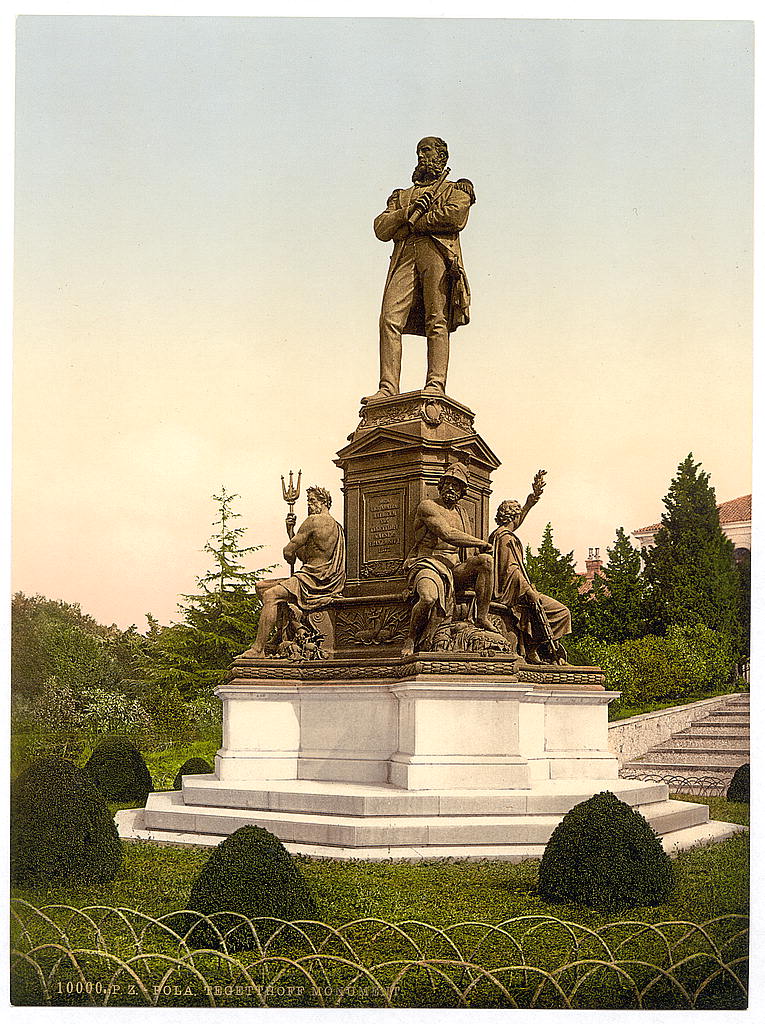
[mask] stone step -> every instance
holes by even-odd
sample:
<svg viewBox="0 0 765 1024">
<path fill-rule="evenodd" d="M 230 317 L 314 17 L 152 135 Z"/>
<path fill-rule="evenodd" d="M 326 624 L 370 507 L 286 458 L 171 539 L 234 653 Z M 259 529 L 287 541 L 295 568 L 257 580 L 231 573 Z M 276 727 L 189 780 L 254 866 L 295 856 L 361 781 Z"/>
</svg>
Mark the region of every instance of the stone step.
<svg viewBox="0 0 765 1024">
<path fill-rule="evenodd" d="M 738 711 L 717 711 L 710 715 L 698 720 L 698 724 L 712 724 L 731 725 L 735 724 L 740 725 L 748 725 L 751 717 L 747 714 L 743 714 Z"/>
<path fill-rule="evenodd" d="M 727 725 L 723 726 L 709 725 L 705 722 L 700 722 L 696 725 L 692 725 L 688 728 L 674 734 L 679 737 L 682 736 L 709 736 L 718 739 L 723 739 L 740 736 L 749 737 L 750 733 L 750 729 L 748 725 Z"/>
<path fill-rule="evenodd" d="M 738 759 L 727 762 L 712 762 L 701 764 L 697 760 L 673 756 L 669 756 L 665 759 L 657 758 L 653 753 L 645 755 L 645 759 L 632 761 L 623 766 L 624 771 L 631 771 L 658 772 L 686 777 L 707 775 L 732 776 L 736 769 L 747 761 Z"/>
<path fill-rule="evenodd" d="M 629 763 L 639 764 L 647 760 L 655 762 L 664 762 L 669 761 L 691 765 L 702 766 L 718 764 L 730 764 L 736 767 L 746 762 L 749 757 L 748 749 L 741 753 L 724 749 L 720 750 L 713 747 L 707 750 L 689 749 L 684 747 L 666 748 L 655 747 L 640 757 L 635 758 Z"/>
<path fill-rule="evenodd" d="M 709 745 L 709 739 L 704 739 L 695 744 L 679 742 L 677 736 L 675 739 L 659 745 L 650 751 L 651 755 L 679 754 L 702 761 L 733 758 L 741 756 L 745 758 L 749 757 L 749 748 L 740 744 L 728 743 L 717 743 Z"/>
<path fill-rule="evenodd" d="M 563 814 L 595 792 L 609 790 L 631 805 L 665 801 L 669 790 L 659 785 L 624 779 L 588 780 L 583 783 L 568 780 L 535 782 L 532 790 L 405 790 L 392 785 L 304 780 L 271 780 L 267 782 L 218 781 L 214 775 L 195 775 L 184 778 L 182 792 L 185 805 L 191 808 L 198 806 L 295 813 L 330 814 L 357 817 L 446 815 Z"/>
<path fill-rule="evenodd" d="M 545 845 L 563 814 L 439 815 L 380 816 L 366 819 L 337 814 L 316 814 L 217 807 L 190 807 L 184 804 L 181 792 L 150 794 L 144 813 L 144 827 L 150 830 L 227 835 L 246 825 L 257 825 L 266 829 L 283 841 L 353 849 L 372 847 L 428 847 L 506 845 Z M 659 834 L 705 823 L 708 817 L 707 805 L 668 800 L 637 806 Z"/>
<path fill-rule="evenodd" d="M 340 847 L 317 843 L 286 841 L 288 852 L 310 856 L 348 859 L 416 861 L 426 859 L 452 857 L 473 860 L 493 859 L 513 862 L 540 858 L 544 851 L 544 843 L 501 843 L 477 845 L 375 846 Z M 660 833 L 663 848 L 672 856 L 694 845 L 718 841 L 746 829 L 742 826 L 729 823 L 706 820 L 706 806 L 684 803 L 683 808 L 702 808 L 703 817 L 695 819 L 692 813 L 664 817 L 664 822 L 680 826 Z M 121 810 L 115 815 L 121 837 L 126 839 L 145 840 L 176 845 L 215 846 L 229 833 L 203 833 L 151 828 L 145 822 L 145 808 Z M 675 804 L 683 804 L 683 801 L 666 801 Z"/>
<path fill-rule="evenodd" d="M 749 744 L 744 740 L 738 737 L 725 739 L 721 741 L 714 737 L 702 737 L 691 739 L 677 736 L 654 748 L 643 756 L 649 756 L 655 751 L 659 753 L 670 751 L 680 751 L 687 752 L 689 756 L 704 756 L 706 752 L 721 754 L 729 754 L 737 756 L 742 753 L 748 757 L 750 752 Z"/>
</svg>

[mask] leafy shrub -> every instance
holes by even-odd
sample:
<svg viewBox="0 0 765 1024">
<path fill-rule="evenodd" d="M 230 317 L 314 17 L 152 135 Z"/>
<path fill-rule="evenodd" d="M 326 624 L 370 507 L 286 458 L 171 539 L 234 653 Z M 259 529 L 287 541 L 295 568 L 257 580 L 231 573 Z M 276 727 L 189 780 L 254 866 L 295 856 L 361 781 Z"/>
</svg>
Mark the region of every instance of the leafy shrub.
<svg viewBox="0 0 765 1024">
<path fill-rule="evenodd" d="M 540 864 L 538 892 L 541 898 L 550 902 L 570 902 L 583 904 L 605 912 L 632 906 L 654 906 L 667 901 L 673 888 L 672 864 L 655 833 L 644 817 L 610 792 L 601 792 L 571 809 L 556 828 L 547 845 Z"/>
<path fill-rule="evenodd" d="M 173 782 L 173 790 L 180 790 L 182 787 L 182 781 L 184 776 L 189 775 L 195 775 L 210 774 L 214 773 L 214 769 L 208 762 L 201 758 L 194 757 L 185 761 L 178 771 Z"/>
<path fill-rule="evenodd" d="M 133 743 L 125 737 L 112 737 L 101 742 L 93 751 L 84 770 L 107 800 L 119 802 L 145 801 L 148 794 L 154 788 L 149 771 L 140 753 Z"/>
<path fill-rule="evenodd" d="M 214 850 L 193 885 L 186 909 L 208 915 L 231 911 L 249 918 L 272 917 L 287 921 L 317 918 L 317 910 L 314 900 L 290 855 L 276 836 L 257 826 L 246 826 L 237 830 Z M 224 914 L 214 920 L 216 927 L 226 936 L 227 951 L 258 948 L 250 927 L 235 917 Z M 187 941 L 197 948 L 219 948 L 221 942 L 212 927 L 203 922 L 194 927 Z M 279 926 L 262 921 L 257 927 L 258 937 L 265 938 Z M 185 931 L 192 923 L 191 916 L 183 919 L 180 928 Z"/>
<path fill-rule="evenodd" d="M 187 703 L 187 712 L 195 724 L 198 732 L 210 732 L 220 729 L 222 722 L 222 702 L 212 691 L 208 690 L 201 693 Z"/>
<path fill-rule="evenodd" d="M 86 695 L 85 706 L 82 716 L 82 724 L 92 733 L 107 735 L 118 733 L 125 733 L 133 735 L 148 732 L 152 726 L 152 718 L 138 700 L 132 700 L 121 693 L 95 688 Z"/>
<path fill-rule="evenodd" d="M 737 768 L 732 778 L 728 788 L 726 796 L 728 801 L 750 803 L 750 764 L 747 763 Z"/>
<path fill-rule="evenodd" d="M 151 719 L 154 731 L 159 734 L 177 741 L 189 738 L 195 730 L 195 723 L 190 712 L 189 704 L 185 701 L 175 686 L 164 688 L 159 688 L 148 693 L 141 698 L 141 704 Z"/>
<path fill-rule="evenodd" d="M 729 637 L 697 624 L 693 627 L 670 626 L 665 637 L 649 636 L 619 644 L 604 644 L 590 637 L 583 638 L 578 644 L 578 651 L 589 663 L 600 665 L 605 674 L 607 688 L 621 690 L 620 704 L 627 707 L 688 697 L 722 688 L 726 683 L 735 660 L 733 645 Z"/>
<path fill-rule="evenodd" d="M 11 797 L 11 876 L 17 883 L 34 885 L 67 878 L 81 878 L 93 883 L 114 880 L 122 865 L 122 849 L 114 821 L 103 797 L 84 772 L 72 763 L 58 758 L 43 758 L 30 765 L 13 783 Z"/>
<path fill-rule="evenodd" d="M 14 730 L 33 731 L 75 728 L 81 725 L 82 717 L 81 701 L 75 696 L 70 686 L 62 682 L 55 676 L 49 676 L 40 690 L 31 697 L 22 695 L 14 696 L 12 703 L 12 722 Z"/>
</svg>

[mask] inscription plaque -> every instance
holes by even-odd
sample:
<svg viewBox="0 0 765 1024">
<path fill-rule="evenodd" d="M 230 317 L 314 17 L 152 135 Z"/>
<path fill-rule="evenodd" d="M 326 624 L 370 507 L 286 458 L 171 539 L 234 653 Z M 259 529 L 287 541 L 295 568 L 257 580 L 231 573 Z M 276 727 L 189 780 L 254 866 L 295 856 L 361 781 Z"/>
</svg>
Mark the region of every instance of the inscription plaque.
<svg viewBox="0 0 765 1024">
<path fill-rule="evenodd" d="M 364 562 L 388 561 L 404 557 L 404 525 L 403 492 L 395 492 L 382 492 L 364 495 Z"/>
</svg>

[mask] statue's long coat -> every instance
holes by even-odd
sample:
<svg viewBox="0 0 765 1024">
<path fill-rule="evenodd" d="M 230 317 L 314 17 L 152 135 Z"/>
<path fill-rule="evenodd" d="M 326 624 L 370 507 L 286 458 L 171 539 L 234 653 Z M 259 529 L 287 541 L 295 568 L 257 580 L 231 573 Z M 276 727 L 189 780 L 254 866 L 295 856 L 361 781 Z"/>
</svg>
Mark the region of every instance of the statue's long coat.
<svg viewBox="0 0 765 1024">
<path fill-rule="evenodd" d="M 392 231 L 390 214 L 397 210 L 408 210 L 413 200 L 424 191 L 424 186 L 415 186 L 402 190 L 396 189 L 389 199 L 387 209 L 374 220 L 374 232 L 381 241 L 394 240 L 394 247 L 385 287 L 389 286 L 405 240 L 412 234 L 429 236 L 445 262 L 448 271 L 450 284 L 449 291 L 447 325 L 450 333 L 469 322 L 470 291 L 462 260 L 459 232 L 466 226 L 470 207 L 475 200 L 472 185 L 466 178 L 455 182 L 446 181 L 437 193 L 430 209 L 412 225 Z M 402 333 L 426 336 L 424 311 L 421 295 L 412 308 Z"/>
</svg>

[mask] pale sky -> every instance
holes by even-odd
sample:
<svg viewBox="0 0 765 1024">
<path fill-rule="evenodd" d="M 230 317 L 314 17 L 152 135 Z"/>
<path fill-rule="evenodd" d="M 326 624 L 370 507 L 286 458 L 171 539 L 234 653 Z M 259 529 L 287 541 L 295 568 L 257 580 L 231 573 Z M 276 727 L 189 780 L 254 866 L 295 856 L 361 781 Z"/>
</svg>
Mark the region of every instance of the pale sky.
<svg viewBox="0 0 765 1024">
<path fill-rule="evenodd" d="M 589 546 L 610 546 L 618 525 L 630 531 L 658 520 L 670 479 L 690 449 L 710 474 L 720 502 L 751 491 L 752 26 L 744 21 L 602 21 L 24 17 L 17 24 L 13 588 L 76 602 L 101 621 L 144 627 L 146 611 L 166 622 L 209 562 L 202 551 L 216 510 L 210 496 L 222 486 L 237 493 L 248 542 L 265 545 L 250 567 L 279 562 L 286 537 L 279 475 L 302 467 L 304 481 L 330 487 L 341 519 L 340 475 L 332 460 L 358 422 L 359 397 L 377 388 L 378 313 L 391 245 L 377 242 L 370 226 L 393 188 L 408 185 L 418 138 L 431 133 L 447 139 L 453 176 L 472 179 L 477 198 L 461 241 L 472 294 L 472 322 L 454 334 L 447 392 L 476 411 L 476 429 L 503 462 L 494 476 L 491 510 L 505 497 L 525 498 L 536 468 L 548 469 L 548 489 L 521 532 L 535 548 L 549 519 L 558 547 L 583 561 Z M 424 342 L 405 337 L 404 388 L 419 387 L 424 379 Z"/>
</svg>

